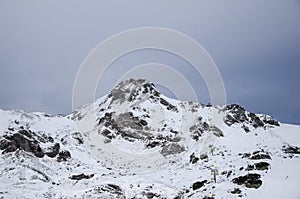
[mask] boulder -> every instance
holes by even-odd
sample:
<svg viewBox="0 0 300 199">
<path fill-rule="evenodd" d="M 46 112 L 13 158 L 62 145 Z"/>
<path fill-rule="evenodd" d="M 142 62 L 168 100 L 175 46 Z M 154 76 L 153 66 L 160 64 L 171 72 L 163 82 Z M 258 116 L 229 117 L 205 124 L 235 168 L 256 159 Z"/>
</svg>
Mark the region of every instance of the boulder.
<svg viewBox="0 0 300 199">
<path fill-rule="evenodd" d="M 94 174 L 87 175 L 82 173 L 82 174 L 77 175 L 73 175 L 69 177 L 71 180 L 76 180 L 89 179 L 95 176 L 94 175 Z"/>
<path fill-rule="evenodd" d="M 262 181 L 260 180 L 261 176 L 260 174 L 248 174 L 244 176 L 240 176 L 238 177 L 233 179 L 232 182 L 239 185 L 244 185 L 248 188 L 253 188 L 257 189 L 258 188 L 262 185 Z"/>
<path fill-rule="evenodd" d="M 205 181 L 198 181 L 194 183 L 193 182 L 192 189 L 195 190 L 199 189 L 204 186 L 205 183 L 207 183 L 207 180 L 203 180 Z"/>
</svg>

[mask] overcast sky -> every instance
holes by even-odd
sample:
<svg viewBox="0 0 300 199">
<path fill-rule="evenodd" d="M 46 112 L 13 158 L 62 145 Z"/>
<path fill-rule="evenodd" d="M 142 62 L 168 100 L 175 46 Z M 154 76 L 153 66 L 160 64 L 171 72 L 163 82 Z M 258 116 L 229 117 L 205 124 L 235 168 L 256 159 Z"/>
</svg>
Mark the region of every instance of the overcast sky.
<svg viewBox="0 0 300 199">
<path fill-rule="evenodd" d="M 145 1 L 139 0 L 121 1 L 80 1 L 70 0 L 60 1 L 46 0 L 26 1 L 0 0 L 0 109 L 22 109 L 26 111 L 39 111 L 54 114 L 62 113 L 67 114 L 72 111 L 72 91 L 77 71 L 87 54 L 98 44 L 110 36 L 125 30 L 133 28 L 153 26 L 174 29 L 190 36 L 200 43 L 209 53 L 217 65 L 222 75 L 226 89 L 228 103 L 239 103 L 248 110 L 259 113 L 268 113 L 283 122 L 300 124 L 300 88 L 300 0 L 290 0 L 212 1 L 179 1 L 173 0 L 165 1 L 157 0 Z M 197 90 L 197 94 L 200 100 L 205 103 L 209 102 L 208 92 L 201 77 L 194 76 L 194 72 L 189 64 L 172 54 L 159 51 L 144 50 L 128 54 L 113 63 L 103 78 L 97 94 L 98 97 L 109 91 L 120 74 L 134 66 L 151 62 L 166 64 L 175 68 L 185 76 Z"/>
</svg>

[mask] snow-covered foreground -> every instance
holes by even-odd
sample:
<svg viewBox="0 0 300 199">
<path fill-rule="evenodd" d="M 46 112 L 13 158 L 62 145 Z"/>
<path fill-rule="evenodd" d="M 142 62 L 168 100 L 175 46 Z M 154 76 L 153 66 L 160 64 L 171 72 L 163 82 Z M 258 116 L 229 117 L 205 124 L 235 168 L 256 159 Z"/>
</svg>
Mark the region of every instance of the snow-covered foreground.
<svg viewBox="0 0 300 199">
<path fill-rule="evenodd" d="M 66 116 L 52 116 L 42 113 L 27 113 L 20 111 L 0 111 L 0 175 L 0 198 L 157 198 L 169 198 L 173 199 L 188 198 L 283 198 L 296 199 L 300 198 L 299 182 L 300 176 L 300 126 L 281 124 L 268 115 L 250 113 L 238 105 L 232 105 L 212 107 L 190 102 L 182 102 L 165 97 L 156 90 L 153 84 L 143 80 L 128 80 L 118 84 L 112 92 L 93 103 L 84 106 Z"/>
</svg>

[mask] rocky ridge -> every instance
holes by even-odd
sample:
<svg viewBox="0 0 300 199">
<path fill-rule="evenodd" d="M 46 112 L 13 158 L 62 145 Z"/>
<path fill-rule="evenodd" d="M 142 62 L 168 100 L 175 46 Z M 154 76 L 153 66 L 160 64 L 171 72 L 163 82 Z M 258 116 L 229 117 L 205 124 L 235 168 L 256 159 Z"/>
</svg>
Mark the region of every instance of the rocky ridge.
<svg viewBox="0 0 300 199">
<path fill-rule="evenodd" d="M 273 168 L 282 161 L 298 161 L 300 144 L 280 132 L 288 131 L 290 135 L 295 136 L 300 127 L 282 124 L 270 116 L 262 114 L 255 114 L 247 111 L 242 107 L 236 104 L 215 107 L 191 102 L 182 102 L 165 97 L 156 89 L 154 84 L 144 80 L 135 80 L 131 79 L 120 83 L 106 96 L 102 97 L 92 104 L 83 106 L 69 115 L 65 116 L 52 116 L 41 113 L 27 113 L 20 111 L 0 111 L 0 150 L 2 151 L 0 167 L 0 175 L 4 182 L 0 184 L 0 194 L 6 198 L 23 197 L 51 197 L 58 198 L 63 197 L 74 198 L 91 197 L 114 198 L 170 198 L 174 199 L 187 198 L 259 198 L 261 187 L 265 186 L 265 179 L 273 175 Z M 215 112 L 223 119 L 223 125 L 217 125 L 216 118 L 212 117 Z M 284 179 L 292 174 L 283 174 Z M 131 160 L 130 156 L 141 159 Z M 27 195 L 22 195 L 25 187 Z M 151 158 L 156 161 L 151 162 Z"/>
</svg>

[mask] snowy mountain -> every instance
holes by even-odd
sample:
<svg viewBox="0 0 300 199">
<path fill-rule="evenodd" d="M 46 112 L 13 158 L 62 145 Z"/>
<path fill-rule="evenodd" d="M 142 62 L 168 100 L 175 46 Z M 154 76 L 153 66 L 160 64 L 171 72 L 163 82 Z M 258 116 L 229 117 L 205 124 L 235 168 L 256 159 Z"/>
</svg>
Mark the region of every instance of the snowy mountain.
<svg viewBox="0 0 300 199">
<path fill-rule="evenodd" d="M 268 115 L 251 113 L 236 104 L 215 107 L 191 102 L 183 102 L 165 97 L 155 88 L 154 84 L 147 81 L 130 79 L 119 84 L 107 95 L 90 104 L 85 105 L 66 116 L 52 116 L 42 113 L 26 113 L 22 111 L 8 111 L 0 110 L 0 167 L 0 198 L 118 198 L 122 199 L 161 198 L 173 199 L 190 198 L 283 198 L 296 199 L 300 198 L 299 184 L 300 174 L 300 126 L 283 124 Z"/>
</svg>

